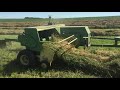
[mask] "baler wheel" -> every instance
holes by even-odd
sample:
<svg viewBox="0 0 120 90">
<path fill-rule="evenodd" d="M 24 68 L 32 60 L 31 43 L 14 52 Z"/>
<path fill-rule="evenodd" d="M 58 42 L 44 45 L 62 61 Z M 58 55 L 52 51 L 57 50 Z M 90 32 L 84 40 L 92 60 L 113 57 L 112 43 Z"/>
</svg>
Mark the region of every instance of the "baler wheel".
<svg viewBox="0 0 120 90">
<path fill-rule="evenodd" d="M 42 61 L 40 65 L 42 69 L 48 69 L 50 67 L 50 63 L 46 60 Z"/>
<path fill-rule="evenodd" d="M 28 50 L 25 49 L 25 50 L 20 51 L 17 57 L 17 59 L 20 64 L 20 65 L 25 66 L 31 66 L 35 64 L 35 56 L 32 51 Z"/>
</svg>

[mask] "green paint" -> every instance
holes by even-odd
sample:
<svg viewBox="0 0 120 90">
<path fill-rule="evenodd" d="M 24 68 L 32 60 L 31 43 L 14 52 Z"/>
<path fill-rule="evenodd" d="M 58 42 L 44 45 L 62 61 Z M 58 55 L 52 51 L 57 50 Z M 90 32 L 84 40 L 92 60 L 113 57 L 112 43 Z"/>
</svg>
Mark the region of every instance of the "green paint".
<svg viewBox="0 0 120 90">
<path fill-rule="evenodd" d="M 91 45 L 90 44 L 90 31 L 88 27 L 86 26 L 66 26 L 63 24 L 59 24 L 57 25 L 41 26 L 33 27 L 29 27 L 24 29 L 24 33 L 23 34 L 18 36 L 18 41 L 20 42 L 22 46 L 26 46 L 26 50 L 27 49 L 34 51 L 39 52 L 42 50 L 42 44 L 46 42 L 50 42 L 50 39 L 53 34 L 58 34 L 66 38 L 67 37 L 71 35 L 75 35 L 78 38 L 80 45 L 85 45 L 85 41 L 84 37 L 85 37 L 89 38 L 87 40 L 87 46 Z"/>
</svg>

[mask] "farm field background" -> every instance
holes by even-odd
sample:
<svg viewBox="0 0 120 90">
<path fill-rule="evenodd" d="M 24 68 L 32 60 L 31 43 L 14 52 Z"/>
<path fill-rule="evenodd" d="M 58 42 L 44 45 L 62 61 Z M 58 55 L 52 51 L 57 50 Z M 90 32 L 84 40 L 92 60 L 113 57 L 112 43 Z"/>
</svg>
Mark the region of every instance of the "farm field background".
<svg viewBox="0 0 120 90">
<path fill-rule="evenodd" d="M 99 74 L 90 70 L 88 70 L 82 69 L 75 65 L 73 60 L 73 64 L 69 64 L 64 66 L 56 66 L 51 68 L 46 71 L 41 69 L 38 63 L 38 66 L 27 68 L 19 66 L 16 61 L 16 57 L 19 51 L 25 48 L 26 47 L 21 46 L 20 43 L 16 42 L 9 43 L 8 41 L 7 45 L 8 46 L 4 48 L 0 48 L 0 78 L 99 78 L 104 77 L 106 78 L 106 76 L 104 76 L 104 73 Z M 114 17 L 103 17 L 95 18 L 97 17 L 89 18 L 76 18 L 60 19 L 52 20 L 56 23 L 63 23 L 67 25 L 82 25 L 89 26 L 92 36 L 97 37 L 104 37 L 113 38 L 120 35 L 120 20 L 119 22 L 120 17 L 118 16 Z M 110 73 L 107 77 L 119 77 L 120 75 L 120 55 L 119 50 L 120 52 L 120 47 L 114 47 L 114 40 L 102 40 L 92 39 L 91 42 L 94 45 L 101 45 L 99 46 L 92 46 L 86 49 L 85 52 L 92 55 L 97 60 L 109 66 L 111 66 L 109 68 L 116 74 L 112 74 Z M 22 33 L 25 27 L 29 27 L 42 25 L 46 25 L 48 21 L 48 19 L 0 19 L 0 39 L 9 38 L 16 39 L 18 34 Z M 84 47 L 80 46 L 78 49 L 82 52 Z M 101 57 L 102 58 L 101 61 L 97 58 Z M 110 44 L 109 46 L 105 46 L 105 44 Z M 91 57 L 89 59 L 93 61 Z"/>
</svg>

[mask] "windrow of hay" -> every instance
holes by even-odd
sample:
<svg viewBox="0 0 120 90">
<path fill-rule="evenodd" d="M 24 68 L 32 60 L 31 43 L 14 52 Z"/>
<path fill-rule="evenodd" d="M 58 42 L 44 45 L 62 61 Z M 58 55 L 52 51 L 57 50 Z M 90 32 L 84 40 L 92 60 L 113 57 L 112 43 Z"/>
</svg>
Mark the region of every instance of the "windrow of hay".
<svg viewBox="0 0 120 90">
<path fill-rule="evenodd" d="M 91 29 L 91 35 L 94 36 L 119 36 L 120 34 L 120 30 L 118 29 L 119 30 L 115 29 L 116 30 L 112 29 L 108 30 L 109 29 Z"/>
<path fill-rule="evenodd" d="M 73 65 L 70 67 L 76 66 L 74 67 L 78 67 L 82 70 L 86 72 L 91 73 L 97 75 L 101 77 L 116 77 L 119 74 L 117 73 L 117 75 L 113 72 L 117 72 L 118 71 L 114 71 L 119 69 L 116 69 L 112 70 L 109 65 L 111 65 L 111 63 L 106 64 L 105 62 L 104 64 L 104 61 L 108 61 L 112 58 L 106 55 L 104 56 L 102 56 L 98 54 L 93 54 L 84 49 L 82 50 L 76 48 L 72 45 L 67 45 L 68 42 L 66 40 L 65 42 L 59 43 L 45 43 L 42 45 L 46 47 L 44 48 L 49 48 L 49 50 L 53 51 L 48 53 L 53 53 L 52 55 L 57 57 L 54 59 L 61 60 L 62 60 L 66 62 L 68 63 L 66 64 Z M 59 40 L 61 40 L 60 38 Z M 99 51 L 98 53 L 100 53 Z"/>
<path fill-rule="evenodd" d="M 43 47 L 48 48 L 46 47 L 50 48 L 58 53 L 60 53 L 60 55 L 63 55 L 67 53 L 71 53 L 73 55 L 79 56 L 83 56 L 90 59 L 95 61 L 104 62 L 111 61 L 114 56 L 118 56 L 116 53 L 116 52 L 109 51 L 103 50 L 98 49 L 93 52 L 95 53 L 91 53 L 91 51 L 89 50 L 79 49 L 75 48 L 75 45 L 71 44 L 68 45 L 67 43 L 69 43 L 69 41 L 66 41 L 59 43 L 58 42 L 64 39 L 59 36 L 53 35 L 53 40 L 52 38 L 53 43 L 45 43 L 44 42 Z M 74 44 L 76 44 L 75 42 Z M 48 51 L 47 49 L 46 51 Z"/>
</svg>

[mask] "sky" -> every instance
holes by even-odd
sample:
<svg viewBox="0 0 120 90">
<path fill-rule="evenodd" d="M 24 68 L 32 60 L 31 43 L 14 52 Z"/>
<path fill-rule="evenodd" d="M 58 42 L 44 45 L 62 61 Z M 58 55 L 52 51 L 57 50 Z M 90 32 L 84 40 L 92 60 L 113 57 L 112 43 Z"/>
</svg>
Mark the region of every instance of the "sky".
<svg viewBox="0 0 120 90">
<path fill-rule="evenodd" d="M 32 17 L 47 18 L 48 18 L 49 15 L 53 16 L 51 17 L 54 18 L 64 18 L 79 17 L 89 17 L 104 16 L 120 16 L 120 12 L 0 12 L 0 18 L 17 18 Z"/>
</svg>

